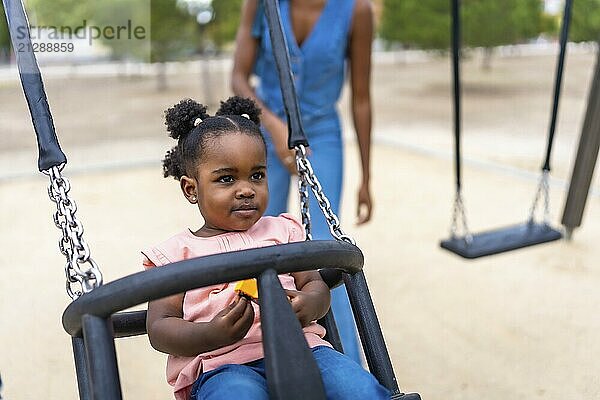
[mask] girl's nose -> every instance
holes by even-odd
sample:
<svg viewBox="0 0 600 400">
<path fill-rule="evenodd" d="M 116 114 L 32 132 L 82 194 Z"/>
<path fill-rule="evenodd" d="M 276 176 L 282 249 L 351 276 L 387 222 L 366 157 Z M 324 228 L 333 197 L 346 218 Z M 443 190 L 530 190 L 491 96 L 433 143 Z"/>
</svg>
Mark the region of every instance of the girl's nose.
<svg viewBox="0 0 600 400">
<path fill-rule="evenodd" d="M 236 194 L 236 198 L 240 199 L 243 198 L 252 198 L 255 196 L 255 192 L 251 186 L 249 185 L 242 185 L 238 190 Z"/>
</svg>

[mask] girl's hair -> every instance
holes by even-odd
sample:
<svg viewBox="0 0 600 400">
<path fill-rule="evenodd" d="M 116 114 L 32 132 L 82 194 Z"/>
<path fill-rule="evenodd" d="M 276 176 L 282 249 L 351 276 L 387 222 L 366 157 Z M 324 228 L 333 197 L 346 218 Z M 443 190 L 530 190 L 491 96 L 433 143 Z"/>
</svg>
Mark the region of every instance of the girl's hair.
<svg viewBox="0 0 600 400">
<path fill-rule="evenodd" d="M 184 175 L 188 175 L 200 161 L 214 138 L 230 133 L 243 133 L 257 138 L 266 146 L 264 138 L 259 128 L 260 121 L 259 117 L 261 112 L 254 101 L 250 99 L 234 96 L 224 102 L 222 101 L 219 109 L 214 116 L 208 116 L 207 107 L 191 99 L 185 99 L 165 111 L 165 123 L 170 137 L 178 140 L 178 144 L 166 153 L 163 163 L 164 178 L 171 176 L 178 180 Z"/>
</svg>

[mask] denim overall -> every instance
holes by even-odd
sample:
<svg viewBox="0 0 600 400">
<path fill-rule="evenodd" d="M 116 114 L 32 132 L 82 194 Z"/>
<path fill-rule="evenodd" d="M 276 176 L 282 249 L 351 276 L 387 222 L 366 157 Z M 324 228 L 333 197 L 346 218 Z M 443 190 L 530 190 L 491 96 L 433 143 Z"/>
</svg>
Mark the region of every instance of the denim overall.
<svg viewBox="0 0 600 400">
<path fill-rule="evenodd" d="M 333 210 L 338 216 L 343 179 L 343 148 L 340 119 L 335 105 L 340 97 L 345 77 L 351 23 L 355 0 L 328 0 L 312 30 L 299 47 L 293 33 L 289 0 L 279 0 L 283 29 L 290 55 L 291 67 L 304 128 L 310 147 L 309 159 L 326 195 L 330 201 Z M 260 40 L 254 72 L 259 79 L 256 91 L 258 98 L 273 112 L 282 119 L 286 120 L 279 79 L 262 2 L 258 9 L 252 32 L 253 36 Z M 277 215 L 287 211 L 290 174 L 278 158 L 269 134 L 262 128 L 267 144 L 267 162 L 270 199 L 265 215 Z M 350 357 L 360 364 L 360 356 L 355 325 L 345 288 L 345 286 L 332 290 L 332 307 L 345 352 Z M 312 235 L 314 239 L 332 239 L 329 229 L 314 197 L 311 192 L 310 199 Z"/>
</svg>

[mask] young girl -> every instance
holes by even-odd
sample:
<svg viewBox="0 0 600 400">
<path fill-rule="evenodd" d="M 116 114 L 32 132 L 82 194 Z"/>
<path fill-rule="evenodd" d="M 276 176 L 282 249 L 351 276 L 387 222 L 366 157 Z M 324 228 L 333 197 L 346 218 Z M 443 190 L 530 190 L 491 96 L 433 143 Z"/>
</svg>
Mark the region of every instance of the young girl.
<svg viewBox="0 0 600 400">
<path fill-rule="evenodd" d="M 145 269 L 186 259 L 218 253 L 304 240 L 304 229 L 292 216 L 285 214 L 275 217 L 263 217 L 269 197 L 266 174 L 266 146 L 258 125 L 260 112 L 252 100 L 234 97 L 223 103 L 215 116 L 208 116 L 206 107 L 187 98 L 166 111 L 166 124 L 171 137 L 178 140 L 177 146 L 168 152 L 163 164 L 165 177 L 172 176 L 179 181 L 185 200 L 197 206 L 205 223 L 197 230 L 186 229 L 162 243 L 143 251 Z M 150 302 L 148 307 L 147 328 L 149 338 L 154 348 L 169 355 L 167 363 L 167 380 L 174 388 L 176 399 L 268 399 L 264 367 L 259 307 L 235 293 L 233 284 L 222 284 L 198 289 Z M 335 351 L 323 338 L 325 330 L 314 321 L 325 315 L 330 305 L 329 289 L 316 271 L 280 275 L 279 279 L 303 328 L 305 337 L 319 367 L 328 399 L 389 399 L 389 393 L 375 378 L 346 356 Z"/>
<path fill-rule="evenodd" d="M 282 26 L 288 49 L 304 131 L 311 146 L 311 162 L 334 212 L 339 215 L 343 178 L 344 150 L 341 119 L 337 108 L 346 76 L 348 76 L 352 119 L 360 153 L 362 176 L 357 198 L 357 224 L 370 221 L 372 206 L 370 188 L 371 110 L 370 83 L 371 43 L 374 38 L 372 0 L 279 0 L 278 4 Z M 265 215 L 278 215 L 288 209 L 288 189 L 295 172 L 294 154 L 287 146 L 287 121 L 263 2 L 259 0 L 247 0 L 243 2 L 240 24 L 237 35 L 231 84 L 235 94 L 256 99 L 262 108 L 261 121 L 267 144 L 268 154 L 269 184 L 273 192 Z M 344 285 L 332 290 L 332 308 L 345 353 L 359 363 L 361 359 L 355 324 Z M 332 239 L 327 221 L 319 212 L 311 220 L 313 239 Z M 318 209 L 317 199 L 310 193 L 310 209 Z"/>
</svg>

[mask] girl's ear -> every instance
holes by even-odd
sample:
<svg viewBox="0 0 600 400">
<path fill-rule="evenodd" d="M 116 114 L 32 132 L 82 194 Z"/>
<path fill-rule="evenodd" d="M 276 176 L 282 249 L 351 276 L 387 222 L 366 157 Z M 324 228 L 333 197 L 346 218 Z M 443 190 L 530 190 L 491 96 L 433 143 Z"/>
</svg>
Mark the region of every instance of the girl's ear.
<svg viewBox="0 0 600 400">
<path fill-rule="evenodd" d="M 197 188 L 198 190 L 196 179 L 183 175 L 180 179 L 180 186 L 183 194 L 190 203 L 193 204 L 197 203 L 197 197 L 198 193 Z"/>
</svg>

